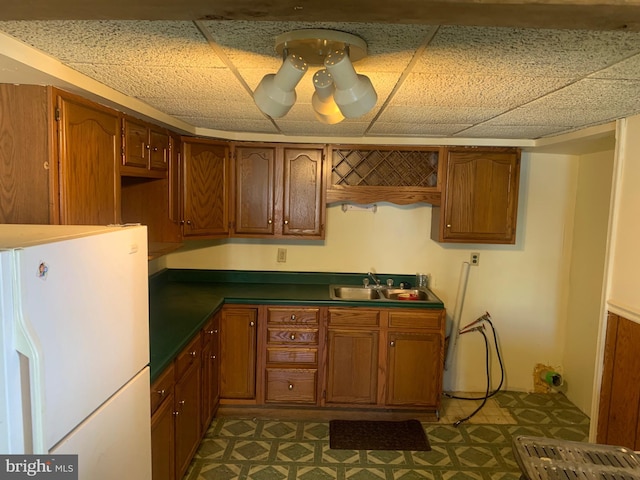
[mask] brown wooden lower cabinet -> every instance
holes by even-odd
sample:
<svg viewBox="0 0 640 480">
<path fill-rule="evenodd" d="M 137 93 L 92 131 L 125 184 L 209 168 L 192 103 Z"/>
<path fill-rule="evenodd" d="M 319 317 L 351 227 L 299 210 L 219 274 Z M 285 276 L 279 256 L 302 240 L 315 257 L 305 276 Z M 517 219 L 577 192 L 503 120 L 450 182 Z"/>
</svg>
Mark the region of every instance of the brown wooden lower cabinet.
<svg viewBox="0 0 640 480">
<path fill-rule="evenodd" d="M 220 317 L 220 399 L 256 399 L 256 370 L 258 311 L 258 307 L 229 307 L 225 306 Z"/>
<path fill-rule="evenodd" d="M 151 387 L 151 404 L 152 474 L 154 480 L 177 480 L 182 479 L 208 426 L 207 422 L 212 418 L 218 406 L 218 377 L 217 368 L 219 364 L 211 359 L 208 366 L 205 355 L 213 356 L 217 352 L 216 317 L 213 317 L 207 324 L 178 355 L 174 361 L 154 382 Z"/>
<path fill-rule="evenodd" d="M 640 344 L 640 324 L 610 312 L 607 321 L 607 326 L 597 431 L 597 443 L 622 446 L 635 450 L 640 450 L 640 352 L 638 348 Z"/>
<path fill-rule="evenodd" d="M 328 353 L 326 403 L 371 404 L 377 403 L 377 385 L 379 335 L 378 331 L 362 330 L 351 330 L 328 328 Z"/>
</svg>

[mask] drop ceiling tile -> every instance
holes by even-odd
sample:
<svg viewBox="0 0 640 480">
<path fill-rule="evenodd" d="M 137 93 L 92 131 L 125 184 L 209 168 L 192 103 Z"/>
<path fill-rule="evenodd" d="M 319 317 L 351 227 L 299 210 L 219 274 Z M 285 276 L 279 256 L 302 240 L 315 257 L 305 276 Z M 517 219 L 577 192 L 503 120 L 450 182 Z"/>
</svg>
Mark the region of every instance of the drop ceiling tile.
<svg viewBox="0 0 640 480">
<path fill-rule="evenodd" d="M 462 74 L 458 75 L 436 75 L 421 73 L 414 73 L 409 75 L 399 90 L 389 103 L 390 106 L 419 105 L 428 106 L 480 107 L 499 108 L 506 109 L 531 100 L 568 84 L 568 79 L 558 78 L 528 78 L 509 76 L 474 76 Z"/>
<path fill-rule="evenodd" d="M 627 59 L 621 61 L 605 69 L 596 72 L 589 76 L 589 78 L 607 78 L 612 79 L 635 80 L 640 80 L 640 53 L 639 55 L 635 55 Z"/>
<path fill-rule="evenodd" d="M 405 122 L 396 122 L 392 123 L 380 122 L 375 122 L 371 129 L 367 133 L 371 136 L 394 136 L 429 137 L 452 136 L 457 132 L 470 126 L 471 125 L 449 124 L 415 123 Z"/>
<path fill-rule="evenodd" d="M 489 28 L 454 26 L 442 26 L 421 57 L 415 68 L 417 72 L 447 73 L 458 72 L 470 75 L 485 75 L 490 74 L 535 77 L 549 76 L 556 77 L 576 77 L 597 71 L 640 51 L 640 34 L 631 32 L 527 29 L 507 28 Z"/>
<path fill-rule="evenodd" d="M 613 120 L 627 116 L 640 109 L 640 81 L 589 79 L 585 79 L 567 87 L 528 104 L 514 109 L 485 122 L 477 127 L 481 132 L 485 128 L 500 128 L 504 126 L 518 128 L 539 128 L 542 124 L 559 132 L 587 126 L 603 124 Z"/>
<path fill-rule="evenodd" d="M 359 137 L 364 135 L 369 124 L 365 122 L 344 122 L 334 125 L 328 125 L 315 121 L 295 121 L 289 120 L 286 116 L 282 119 L 275 120 L 282 133 L 286 135 L 299 136 L 315 135 L 316 136 L 326 136 L 347 137 L 352 136 Z"/>
<path fill-rule="evenodd" d="M 252 121 L 260 121 L 266 118 L 255 105 L 253 102 L 230 102 L 206 101 L 201 98 L 197 99 L 189 98 L 183 99 L 156 97 L 140 98 L 140 100 L 144 101 L 150 105 L 173 116 L 214 117 L 234 119 L 242 119 Z"/>
<path fill-rule="evenodd" d="M 452 136 L 457 137 L 465 138 L 508 139 L 518 139 L 529 138 L 534 139 L 554 135 L 571 131 L 571 129 L 564 127 L 555 127 L 546 125 L 518 126 L 502 126 L 478 125 L 460 131 Z"/>
<path fill-rule="evenodd" d="M 134 97 L 165 97 L 169 95 L 179 98 L 190 98 L 198 99 L 209 98 L 213 101 L 222 101 L 229 102 L 250 100 L 251 96 L 237 80 L 235 76 L 227 69 L 211 68 L 150 67 L 143 69 L 131 66 L 117 66 L 78 64 L 70 64 L 71 67 L 92 78 L 109 85 L 121 92 Z"/>
<path fill-rule="evenodd" d="M 269 120 L 265 119 L 260 121 L 242 119 L 205 117 L 179 116 L 177 118 L 197 127 L 232 132 L 236 132 L 240 131 L 244 132 L 276 134 L 280 133 Z"/>
<path fill-rule="evenodd" d="M 504 112 L 504 109 L 500 108 L 466 107 L 439 107 L 412 105 L 404 106 L 390 106 L 385 109 L 377 119 L 378 122 L 387 123 L 394 123 L 399 122 L 445 124 L 466 124 L 482 122 L 492 118 Z"/>
<path fill-rule="evenodd" d="M 65 63 L 81 63 L 119 65 L 130 65 L 143 69 L 151 65 L 159 66 L 220 67 L 225 66 L 213 51 L 193 23 L 188 21 L 35 21 L 29 22 L 17 21 L 15 22 L 0 22 L 0 29 L 20 40 L 41 50 Z"/>
</svg>

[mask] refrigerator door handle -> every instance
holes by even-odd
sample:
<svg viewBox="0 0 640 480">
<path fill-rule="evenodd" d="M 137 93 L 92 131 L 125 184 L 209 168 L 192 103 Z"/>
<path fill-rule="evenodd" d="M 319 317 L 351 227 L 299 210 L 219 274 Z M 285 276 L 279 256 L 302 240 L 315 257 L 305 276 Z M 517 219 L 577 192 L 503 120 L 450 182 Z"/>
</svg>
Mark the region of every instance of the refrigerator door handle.
<svg viewBox="0 0 640 480">
<path fill-rule="evenodd" d="M 38 338 L 25 315 L 22 308 L 23 300 L 22 288 L 19 276 L 20 250 L 15 250 L 13 257 L 14 302 L 15 308 L 14 315 L 15 327 L 14 342 L 16 350 L 25 357 L 28 362 L 28 379 L 21 378 L 23 393 L 28 386 L 31 410 L 30 427 L 32 452 L 28 452 L 28 445 L 25 445 L 25 453 L 44 454 L 48 453 L 45 443 L 44 432 L 44 411 L 45 405 L 44 396 L 45 392 L 44 383 L 44 370 L 41 345 Z M 29 441 L 25 431 L 25 444 Z"/>
</svg>

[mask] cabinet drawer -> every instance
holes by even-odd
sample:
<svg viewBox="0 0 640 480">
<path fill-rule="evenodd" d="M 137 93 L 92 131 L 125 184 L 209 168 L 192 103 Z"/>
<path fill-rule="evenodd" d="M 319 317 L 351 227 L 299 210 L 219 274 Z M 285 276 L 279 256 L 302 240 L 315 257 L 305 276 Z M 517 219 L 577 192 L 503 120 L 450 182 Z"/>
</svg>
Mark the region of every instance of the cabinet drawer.
<svg viewBox="0 0 640 480">
<path fill-rule="evenodd" d="M 266 402 L 299 403 L 316 403 L 317 369 L 274 369 L 268 368 L 266 371 Z"/>
<path fill-rule="evenodd" d="M 173 390 L 174 382 L 174 376 L 175 372 L 173 364 L 170 364 L 163 372 L 153 383 L 150 390 L 151 406 L 151 413 L 153 414 L 166 398 L 168 398 Z"/>
<path fill-rule="evenodd" d="M 280 363 L 303 364 L 310 364 L 317 365 L 318 357 L 318 352 L 316 348 L 289 348 L 267 347 L 267 363 Z"/>
<path fill-rule="evenodd" d="M 442 328 L 444 321 L 444 310 L 417 310 L 413 311 L 389 311 L 389 327 L 414 328 L 439 330 Z"/>
<path fill-rule="evenodd" d="M 268 328 L 267 341 L 270 344 L 288 344 L 295 345 L 299 344 L 306 345 L 318 345 L 318 335 L 319 337 L 318 329 L 282 329 Z"/>
<path fill-rule="evenodd" d="M 182 375 L 199 357 L 201 353 L 201 335 L 196 335 L 192 341 L 183 349 L 176 359 L 175 363 L 176 367 L 175 377 L 178 381 Z"/>
<path fill-rule="evenodd" d="M 352 309 L 329 309 L 329 325 L 332 326 L 338 325 L 343 326 L 379 326 L 380 320 L 380 314 L 378 310 L 366 310 L 358 308 Z"/>
<path fill-rule="evenodd" d="M 315 308 L 268 308 L 268 323 L 304 324 L 318 324 L 319 318 L 319 309 Z"/>
</svg>

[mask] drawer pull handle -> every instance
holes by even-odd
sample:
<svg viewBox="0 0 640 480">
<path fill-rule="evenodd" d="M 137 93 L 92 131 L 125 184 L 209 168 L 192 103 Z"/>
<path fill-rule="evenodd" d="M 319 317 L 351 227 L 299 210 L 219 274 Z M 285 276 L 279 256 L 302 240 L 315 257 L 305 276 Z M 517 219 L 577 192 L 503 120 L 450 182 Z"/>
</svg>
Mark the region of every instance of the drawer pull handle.
<svg viewBox="0 0 640 480">
<path fill-rule="evenodd" d="M 292 319 L 290 320 L 294 320 L 296 319 L 296 315 L 294 314 L 292 314 L 290 318 Z"/>
<path fill-rule="evenodd" d="M 292 340 L 295 340 L 296 337 L 294 333 L 293 332 L 290 336 L 291 341 Z"/>
<path fill-rule="evenodd" d="M 294 385 L 290 383 L 288 386 L 289 391 L 290 390 L 293 390 L 294 386 Z"/>
<path fill-rule="evenodd" d="M 197 355 L 197 351 L 193 351 L 189 352 L 189 354 L 190 356 L 195 358 Z"/>
</svg>

